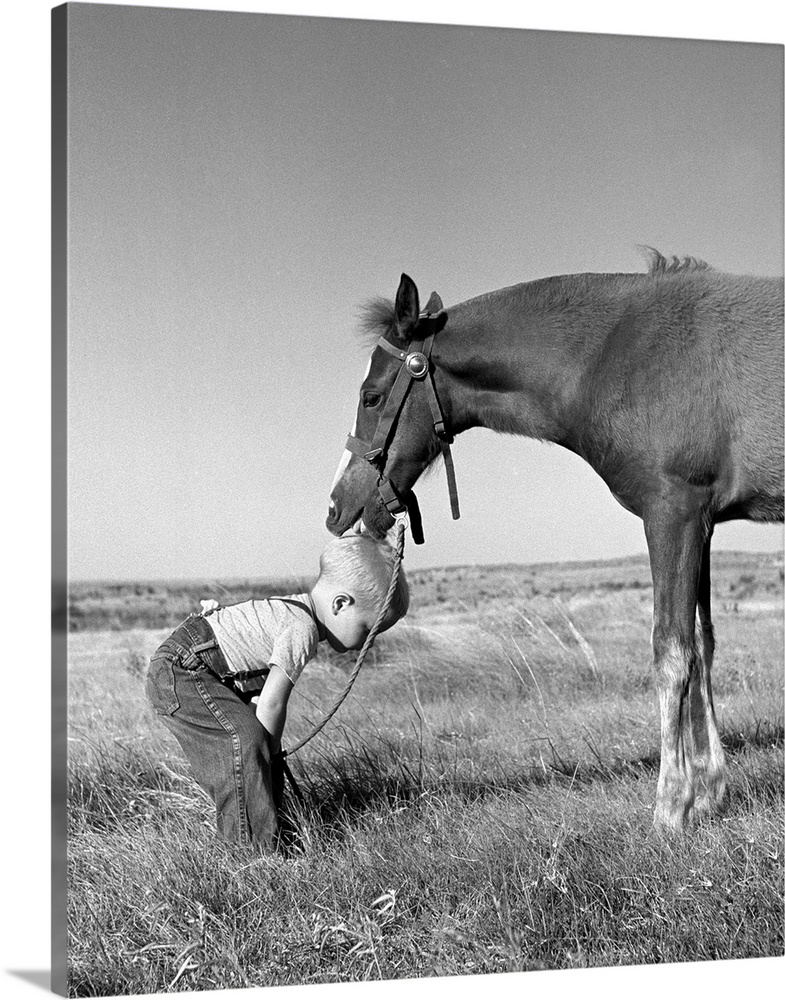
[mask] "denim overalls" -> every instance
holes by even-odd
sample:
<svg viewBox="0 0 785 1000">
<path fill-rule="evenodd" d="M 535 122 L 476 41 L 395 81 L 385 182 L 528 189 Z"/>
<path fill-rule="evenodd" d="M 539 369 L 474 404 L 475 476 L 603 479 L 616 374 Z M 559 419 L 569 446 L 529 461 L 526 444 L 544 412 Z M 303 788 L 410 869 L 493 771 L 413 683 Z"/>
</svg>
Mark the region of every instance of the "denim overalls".
<svg viewBox="0 0 785 1000">
<path fill-rule="evenodd" d="M 161 720 L 177 739 L 190 763 L 194 777 L 215 802 L 218 833 L 228 840 L 269 850 L 276 846 L 279 831 L 278 816 L 283 790 L 283 775 L 272 775 L 268 734 L 257 718 L 249 695 L 243 695 L 234 690 L 229 669 L 205 615 L 190 615 L 160 646 L 151 659 L 147 680 L 147 696 Z"/>
</svg>

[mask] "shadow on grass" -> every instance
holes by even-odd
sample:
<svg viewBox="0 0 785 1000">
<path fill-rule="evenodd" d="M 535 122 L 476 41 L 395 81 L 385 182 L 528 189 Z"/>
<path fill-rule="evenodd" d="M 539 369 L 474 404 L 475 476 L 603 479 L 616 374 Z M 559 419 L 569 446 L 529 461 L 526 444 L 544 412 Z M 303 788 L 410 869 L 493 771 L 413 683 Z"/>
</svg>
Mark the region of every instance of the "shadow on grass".
<svg viewBox="0 0 785 1000">
<path fill-rule="evenodd" d="M 372 743 L 345 733 L 343 745 L 323 751 L 305 767 L 293 765 L 310 815 L 326 829 L 341 830 L 367 813 L 416 801 L 427 794 L 449 795 L 468 804 L 504 794 L 524 794 L 533 787 L 589 787 L 596 784 L 650 779 L 659 772 L 659 753 L 653 753 L 626 760 L 605 763 L 587 736 L 586 742 L 596 759 L 593 763 L 563 759 L 551 741 L 547 739 L 551 763 L 505 771 L 497 760 L 485 770 L 480 762 L 475 765 L 470 758 L 447 757 L 437 748 L 426 759 L 421 744 L 406 748 L 377 734 Z M 721 734 L 723 745 L 730 760 L 753 750 L 780 749 L 785 742 L 784 726 L 759 720 L 746 732 L 736 727 Z M 752 803 L 775 803 L 783 798 L 781 775 L 778 768 L 765 767 L 762 773 L 746 774 L 744 795 L 732 795 L 730 812 L 747 811 Z M 468 778 L 459 772 L 468 764 L 473 772 Z"/>
<path fill-rule="evenodd" d="M 631 759 L 605 761 L 588 733 L 583 738 L 594 760 L 565 759 L 550 739 L 542 739 L 544 764 L 509 764 L 498 758 L 481 761 L 438 742 L 425 749 L 421 738 L 403 742 L 387 738 L 383 733 L 353 734 L 342 727 L 342 743 L 312 748 L 306 765 L 296 757 L 289 761 L 304 798 L 304 809 L 321 828 L 343 830 L 366 814 L 412 803 L 426 795 L 448 796 L 468 804 L 507 794 L 522 795 L 534 788 L 587 788 L 597 784 L 649 780 L 659 772 L 659 753 L 651 753 Z M 69 812 L 73 832 L 82 825 L 104 831 L 137 822 L 167 824 L 173 811 L 190 813 L 202 821 L 213 810 L 179 761 L 154 760 L 145 749 L 115 744 L 96 746 L 91 759 L 71 764 L 69 779 Z M 760 720 L 727 727 L 721 737 L 730 762 L 737 758 L 743 777 L 741 794 L 733 794 L 732 812 L 778 803 L 783 797 L 781 771 L 763 751 L 780 750 L 785 742 L 784 726 Z M 762 766 L 751 766 L 760 759 Z"/>
<path fill-rule="evenodd" d="M 378 740 L 374 745 L 352 743 L 330 753 L 324 753 L 297 775 L 310 814 L 323 828 L 343 828 L 366 813 L 414 802 L 428 794 L 446 795 L 468 804 L 504 794 L 523 794 L 534 787 L 590 785 L 594 782 L 646 777 L 657 770 L 658 758 L 651 756 L 610 766 L 568 762 L 562 759 L 552 746 L 553 760 L 545 770 L 539 765 L 516 770 L 512 773 L 502 771 L 496 761 L 493 771 L 477 767 L 476 772 L 467 778 L 459 770 L 467 760 L 437 758 L 408 760 L 399 748 Z"/>
</svg>

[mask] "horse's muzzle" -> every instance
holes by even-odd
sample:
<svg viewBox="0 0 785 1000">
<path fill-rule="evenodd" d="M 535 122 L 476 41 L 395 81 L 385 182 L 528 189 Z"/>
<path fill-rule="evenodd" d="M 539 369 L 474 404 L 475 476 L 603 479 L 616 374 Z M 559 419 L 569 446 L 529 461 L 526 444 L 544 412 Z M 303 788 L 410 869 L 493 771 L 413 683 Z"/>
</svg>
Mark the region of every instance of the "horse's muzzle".
<svg viewBox="0 0 785 1000">
<path fill-rule="evenodd" d="M 331 499 L 328 510 L 328 514 L 325 523 L 328 530 L 332 534 L 339 537 L 350 532 L 363 533 L 363 508 L 343 509 Z"/>
</svg>

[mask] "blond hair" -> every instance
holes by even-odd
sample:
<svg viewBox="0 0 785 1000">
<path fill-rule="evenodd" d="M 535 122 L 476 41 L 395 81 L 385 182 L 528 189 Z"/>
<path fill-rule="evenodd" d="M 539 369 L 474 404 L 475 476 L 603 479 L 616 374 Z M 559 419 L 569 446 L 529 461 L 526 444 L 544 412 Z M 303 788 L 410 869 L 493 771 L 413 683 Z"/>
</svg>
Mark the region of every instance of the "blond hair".
<svg viewBox="0 0 785 1000">
<path fill-rule="evenodd" d="M 358 601 L 368 605 L 376 614 L 380 611 L 388 592 L 394 565 L 395 552 L 386 541 L 374 539 L 366 535 L 347 535 L 330 541 L 320 556 L 320 580 L 328 584 L 346 587 Z M 402 565 L 387 617 L 397 620 L 405 616 L 409 605 L 409 588 Z"/>
</svg>

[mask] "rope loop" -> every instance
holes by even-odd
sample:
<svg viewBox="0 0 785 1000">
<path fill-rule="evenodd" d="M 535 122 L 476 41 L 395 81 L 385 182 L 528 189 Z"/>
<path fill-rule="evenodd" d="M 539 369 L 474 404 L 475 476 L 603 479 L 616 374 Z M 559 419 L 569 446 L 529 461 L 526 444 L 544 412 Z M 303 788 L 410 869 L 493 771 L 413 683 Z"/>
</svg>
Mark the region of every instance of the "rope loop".
<svg viewBox="0 0 785 1000">
<path fill-rule="evenodd" d="M 360 651 L 346 687 L 328 714 L 312 730 L 307 736 L 290 749 L 281 751 L 284 757 L 291 756 L 296 753 L 324 728 L 340 707 L 350 692 L 366 657 L 391 605 L 396 589 L 404 551 L 405 531 L 408 524 L 408 518 L 405 511 L 396 516 L 396 542 L 393 568 L 387 594 L 377 617 Z"/>
</svg>

